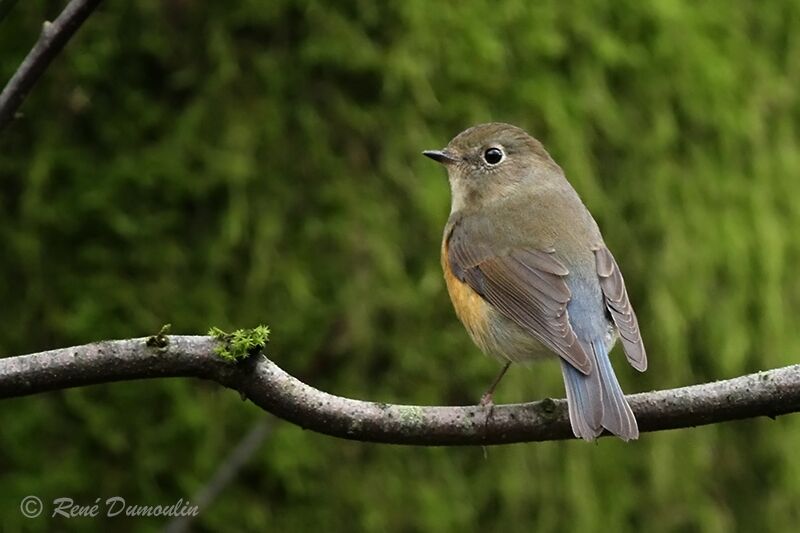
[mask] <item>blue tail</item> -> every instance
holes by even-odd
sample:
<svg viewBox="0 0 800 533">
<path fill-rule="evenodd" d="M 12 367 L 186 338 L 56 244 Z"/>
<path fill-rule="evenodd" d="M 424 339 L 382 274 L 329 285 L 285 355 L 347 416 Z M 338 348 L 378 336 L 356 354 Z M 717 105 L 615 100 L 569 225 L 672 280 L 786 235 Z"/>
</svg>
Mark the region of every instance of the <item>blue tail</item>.
<svg viewBox="0 0 800 533">
<path fill-rule="evenodd" d="M 570 423 L 575 436 L 588 441 L 594 440 L 604 428 L 626 441 L 638 438 L 639 432 L 635 417 L 626 400 L 615 375 L 603 341 L 596 341 L 591 344 L 591 352 L 594 357 L 594 366 L 589 375 L 584 375 L 562 359 L 561 362 L 569 409 Z"/>
</svg>

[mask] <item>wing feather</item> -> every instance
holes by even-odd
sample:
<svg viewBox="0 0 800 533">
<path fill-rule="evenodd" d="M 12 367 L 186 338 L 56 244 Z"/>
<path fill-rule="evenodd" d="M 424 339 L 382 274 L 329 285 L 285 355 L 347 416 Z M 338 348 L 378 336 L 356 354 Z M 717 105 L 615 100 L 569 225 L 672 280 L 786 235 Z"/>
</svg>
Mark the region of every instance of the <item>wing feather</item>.
<svg viewBox="0 0 800 533">
<path fill-rule="evenodd" d="M 618 330 L 623 348 L 629 363 L 640 372 L 647 369 L 647 357 L 640 333 L 637 319 L 629 300 L 622 275 L 614 258 L 607 248 L 603 247 L 595 250 L 596 268 L 600 281 L 601 288 L 605 298 L 606 306 Z"/>
<path fill-rule="evenodd" d="M 565 279 L 570 271 L 549 252 L 530 249 L 511 249 L 497 251 L 486 245 L 470 245 L 460 238 L 458 231 L 452 231 L 448 245 L 448 259 L 454 275 L 467 284 L 506 317 L 514 322 L 582 373 L 587 374 L 592 371 L 592 362 L 582 344 L 578 339 L 570 323 L 567 308 L 571 295 Z"/>
</svg>

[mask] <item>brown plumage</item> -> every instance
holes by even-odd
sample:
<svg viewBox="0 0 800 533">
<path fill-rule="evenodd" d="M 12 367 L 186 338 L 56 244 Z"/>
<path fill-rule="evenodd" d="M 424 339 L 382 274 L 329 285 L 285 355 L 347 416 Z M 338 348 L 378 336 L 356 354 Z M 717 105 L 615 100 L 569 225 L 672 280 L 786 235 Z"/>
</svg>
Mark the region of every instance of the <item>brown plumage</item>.
<svg viewBox="0 0 800 533">
<path fill-rule="evenodd" d="M 444 150 L 425 152 L 428 156 L 447 165 L 453 199 L 451 216 L 445 229 L 442 250 L 442 261 L 447 287 L 458 317 L 481 350 L 502 360 L 520 362 L 555 354 L 561 358 L 572 426 L 575 435 L 591 441 L 604 427 L 626 440 L 638 437 L 637 422 L 621 391 L 607 356 L 618 335 L 631 366 L 643 371 L 648 364 L 638 325 L 618 266 L 605 245 L 597 225 L 557 165 L 539 142 L 522 130 L 506 124 L 494 123 L 473 127 L 455 137 Z"/>
<path fill-rule="evenodd" d="M 608 249 L 604 247 L 594 251 L 597 262 L 597 271 L 607 307 L 616 326 L 628 361 L 637 371 L 644 372 L 647 368 L 647 362 L 645 350 L 639 331 L 638 321 L 630 303 L 621 273 L 613 257 Z"/>
</svg>

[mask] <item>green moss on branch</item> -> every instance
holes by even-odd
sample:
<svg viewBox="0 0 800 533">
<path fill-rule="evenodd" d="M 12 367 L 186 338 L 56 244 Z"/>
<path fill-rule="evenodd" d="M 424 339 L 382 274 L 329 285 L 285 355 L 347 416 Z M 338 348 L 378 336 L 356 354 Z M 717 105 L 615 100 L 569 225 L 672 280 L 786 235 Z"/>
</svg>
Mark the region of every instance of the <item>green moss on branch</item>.
<svg viewBox="0 0 800 533">
<path fill-rule="evenodd" d="M 265 325 L 260 325 L 250 329 L 238 329 L 229 333 L 215 327 L 210 328 L 208 334 L 216 339 L 219 343 L 215 349 L 215 353 L 224 360 L 234 362 L 245 359 L 262 351 L 265 347 L 269 339 L 270 331 L 269 327 Z"/>
</svg>

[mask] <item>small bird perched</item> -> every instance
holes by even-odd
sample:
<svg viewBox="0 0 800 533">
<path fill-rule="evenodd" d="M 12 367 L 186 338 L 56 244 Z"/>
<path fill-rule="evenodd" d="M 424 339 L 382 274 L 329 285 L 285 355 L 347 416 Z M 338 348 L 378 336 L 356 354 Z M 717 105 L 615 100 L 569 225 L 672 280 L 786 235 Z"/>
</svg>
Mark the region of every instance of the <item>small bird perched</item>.
<svg viewBox="0 0 800 533">
<path fill-rule="evenodd" d="M 605 429 L 627 441 L 639 437 L 637 421 L 620 387 L 608 356 L 618 337 L 630 364 L 641 372 L 647 368 L 647 359 L 637 323 L 618 265 L 602 239 L 598 226 L 572 186 L 539 141 L 517 127 L 502 123 L 488 123 L 469 128 L 455 137 L 444 149 L 422 152 L 447 167 L 452 197 L 451 213 L 444 231 L 441 258 L 448 291 L 458 317 L 479 349 L 507 363 L 481 402 L 490 401 L 493 390 L 510 364 L 558 355 L 566 388 L 571 427 L 576 437 L 591 441 Z"/>
</svg>

